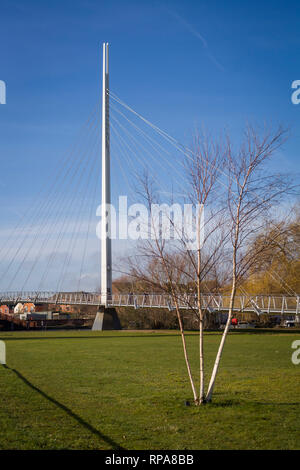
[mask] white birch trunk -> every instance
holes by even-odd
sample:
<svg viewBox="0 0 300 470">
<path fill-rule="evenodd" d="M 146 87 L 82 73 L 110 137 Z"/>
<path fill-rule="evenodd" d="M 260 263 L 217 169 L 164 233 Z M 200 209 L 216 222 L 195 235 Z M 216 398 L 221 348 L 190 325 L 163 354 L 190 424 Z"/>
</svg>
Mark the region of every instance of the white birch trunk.
<svg viewBox="0 0 300 470">
<path fill-rule="evenodd" d="M 204 387 L 204 362 L 203 341 L 203 318 L 200 318 L 199 331 L 199 349 L 200 369 L 200 377 L 199 398 L 199 404 L 203 403 L 207 400 L 205 400 Z"/>
<path fill-rule="evenodd" d="M 195 404 L 196 403 L 198 403 L 198 399 L 196 390 L 194 382 L 192 375 L 190 364 L 188 356 L 185 338 L 183 326 L 178 306 L 177 299 L 175 299 L 175 303 L 178 321 L 179 323 L 180 331 L 182 340 L 184 355 L 186 365 L 190 382 L 193 394 Z"/>
<path fill-rule="evenodd" d="M 241 193 L 239 197 L 239 202 L 237 208 L 236 220 L 235 225 L 235 237 L 233 246 L 232 267 L 232 284 L 228 317 L 223 334 L 221 340 L 216 358 L 213 369 L 209 385 L 206 398 L 208 403 L 212 400 L 212 396 L 217 374 L 227 335 L 230 327 L 232 316 L 236 291 L 237 275 L 237 250 L 239 237 L 240 221 Z"/>
<path fill-rule="evenodd" d="M 212 396 L 214 387 L 219 366 L 226 339 L 229 329 L 231 322 L 233 310 L 235 293 L 235 285 L 234 285 L 231 293 L 230 304 L 229 312 L 228 317 L 224 331 L 222 337 L 214 365 L 210 381 L 206 397 L 206 401 L 209 402 L 212 400 Z"/>
<path fill-rule="evenodd" d="M 198 252 L 197 281 L 197 295 L 198 303 L 199 325 L 199 404 L 205 403 L 204 380 L 205 380 L 204 373 L 204 363 L 203 332 L 203 314 L 201 302 L 201 246 L 200 241 L 201 235 L 200 231 L 201 229 L 200 222 L 201 220 L 202 206 L 198 214 L 197 239 L 198 248 Z"/>
</svg>

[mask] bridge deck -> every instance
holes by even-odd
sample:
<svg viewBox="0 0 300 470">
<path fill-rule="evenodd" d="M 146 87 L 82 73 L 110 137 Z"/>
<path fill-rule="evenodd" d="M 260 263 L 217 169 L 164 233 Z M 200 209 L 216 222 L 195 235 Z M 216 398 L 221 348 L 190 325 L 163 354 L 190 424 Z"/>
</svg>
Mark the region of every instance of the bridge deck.
<svg viewBox="0 0 300 470">
<path fill-rule="evenodd" d="M 77 292 L 62 293 L 46 292 L 7 292 L 5 293 L 0 293 L 0 300 L 1 304 L 14 304 L 28 302 L 32 302 L 35 304 L 47 304 L 88 305 L 101 306 L 101 295 L 97 293 Z M 245 312 L 253 312 L 259 314 L 265 313 L 270 314 L 300 314 L 300 296 L 262 295 L 253 296 L 245 295 L 238 295 L 235 300 L 234 311 Z M 114 294 L 108 300 L 107 305 L 111 307 L 157 308 L 164 308 L 172 310 L 176 307 L 170 295 L 162 294 L 138 294 L 131 293 L 127 294 Z M 225 312 L 229 310 L 229 295 L 217 294 L 206 294 L 201 296 L 202 307 L 211 311 Z M 197 306 L 197 299 L 195 295 L 185 295 L 178 299 L 178 304 L 180 309 L 195 309 Z"/>
</svg>

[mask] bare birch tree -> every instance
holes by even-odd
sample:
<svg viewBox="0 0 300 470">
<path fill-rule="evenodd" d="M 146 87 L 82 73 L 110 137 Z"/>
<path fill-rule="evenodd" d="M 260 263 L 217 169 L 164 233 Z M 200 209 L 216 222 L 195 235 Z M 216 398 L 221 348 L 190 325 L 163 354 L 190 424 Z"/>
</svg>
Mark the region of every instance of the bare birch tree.
<svg viewBox="0 0 300 470">
<path fill-rule="evenodd" d="M 137 279 L 142 279 L 154 288 L 169 294 L 175 307 L 181 336 L 185 361 L 195 404 L 199 405 L 205 402 L 204 352 L 203 347 L 204 316 L 205 312 L 203 307 L 202 298 L 205 282 L 220 261 L 225 233 L 222 227 L 224 223 L 224 208 L 219 199 L 220 192 L 218 174 L 224 162 L 224 156 L 221 145 L 202 135 L 197 135 L 194 142 L 193 151 L 186 153 L 185 169 L 186 181 L 186 199 L 196 210 L 192 223 L 195 227 L 196 237 L 194 248 L 190 249 L 189 231 L 184 223 L 183 231 L 176 225 L 176 221 L 169 216 L 169 221 L 176 235 L 176 242 L 168 243 L 162 236 L 161 229 L 157 228 L 156 221 L 151 220 L 152 229 L 160 232 L 155 234 L 154 240 L 148 240 L 140 246 L 137 257 L 131 260 L 131 275 Z M 179 305 L 183 301 L 196 318 L 199 325 L 199 391 L 197 392 L 192 372 L 186 343 L 181 311 Z M 153 185 L 145 175 L 141 180 L 142 184 L 142 194 L 146 200 L 151 214 L 152 203 L 157 201 L 153 189 Z M 205 207 L 205 230 L 203 234 L 201 224 L 203 207 Z M 147 263 L 141 263 L 141 255 Z M 194 295 L 186 295 L 192 290 Z"/>
<path fill-rule="evenodd" d="M 230 236 L 231 254 L 231 290 L 228 316 L 215 361 L 207 393 L 207 401 L 211 401 L 217 374 L 221 358 L 231 322 L 236 294 L 238 288 L 242 289 L 241 285 L 246 275 L 258 260 L 269 247 L 272 240 L 259 246 L 252 245 L 249 250 L 250 239 L 260 231 L 272 208 L 277 204 L 282 203 L 284 198 L 292 189 L 290 179 L 281 174 L 273 174 L 268 171 L 268 164 L 278 148 L 283 144 L 287 132 L 281 127 L 274 132 L 264 132 L 262 136 L 250 126 L 246 129 L 244 142 L 236 153 L 229 139 L 227 143 L 226 167 L 228 178 L 227 206 L 228 210 L 228 231 Z"/>
<path fill-rule="evenodd" d="M 164 227 L 157 228 L 154 221 L 155 238 L 141 244 L 135 257 L 130 258 L 130 273 L 133 278 L 141 280 L 152 289 L 169 295 L 175 308 L 182 341 L 184 357 L 195 404 L 199 405 L 211 401 L 222 354 L 232 318 L 237 290 L 243 290 L 242 284 L 246 276 L 255 265 L 264 252 L 270 248 L 271 241 L 257 245 L 250 242 L 260 231 L 275 205 L 283 200 L 292 188 L 290 179 L 281 174 L 273 174 L 268 171 L 268 163 L 285 140 L 286 132 L 281 128 L 274 132 L 265 132 L 261 135 L 250 126 L 246 130 L 244 140 L 237 151 L 228 137 L 225 143 L 220 139 L 216 141 L 200 135 L 196 136 L 193 150 L 186 152 L 185 172 L 186 190 L 186 198 L 198 211 L 198 216 L 193 222 L 196 227 L 196 248 L 191 250 L 186 233 L 179 230 L 174 219 L 170 217 L 169 221 L 177 235 L 176 243 L 165 240 L 163 236 Z M 211 310 L 209 304 L 204 306 L 203 299 L 207 281 L 221 266 L 223 281 L 229 280 L 231 285 L 228 317 L 221 339 L 206 394 L 205 385 L 204 334 L 204 316 Z M 184 326 L 180 306 L 183 302 L 195 317 L 199 326 L 199 388 L 198 393 L 194 378 L 185 337 Z M 143 177 L 141 193 L 148 204 L 150 215 L 152 203 L 158 201 L 154 187 L 148 177 Z M 205 232 L 201 233 L 200 215 L 205 206 Z M 188 295 L 192 289 L 193 295 Z"/>
</svg>

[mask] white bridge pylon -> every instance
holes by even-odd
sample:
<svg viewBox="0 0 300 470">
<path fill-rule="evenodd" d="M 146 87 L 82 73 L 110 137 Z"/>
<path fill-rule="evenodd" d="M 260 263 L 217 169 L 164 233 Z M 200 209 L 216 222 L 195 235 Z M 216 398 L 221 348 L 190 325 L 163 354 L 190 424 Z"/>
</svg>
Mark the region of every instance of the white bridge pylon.
<svg viewBox="0 0 300 470">
<path fill-rule="evenodd" d="M 101 304 L 107 306 L 112 292 L 112 263 L 111 236 L 111 219 L 109 207 L 111 202 L 110 167 L 110 140 L 109 117 L 109 66 L 108 43 L 103 43 L 103 67 L 102 90 L 102 195 L 101 218 Z"/>
</svg>

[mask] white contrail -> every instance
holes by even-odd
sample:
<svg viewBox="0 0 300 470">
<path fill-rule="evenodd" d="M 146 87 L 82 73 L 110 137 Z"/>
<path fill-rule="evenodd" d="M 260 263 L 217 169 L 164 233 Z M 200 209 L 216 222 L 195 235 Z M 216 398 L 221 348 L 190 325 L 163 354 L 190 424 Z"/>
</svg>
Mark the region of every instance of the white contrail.
<svg viewBox="0 0 300 470">
<path fill-rule="evenodd" d="M 179 21 L 196 37 L 201 41 L 204 48 L 208 57 L 219 69 L 223 71 L 225 70 L 222 64 L 220 64 L 210 51 L 206 39 L 190 24 L 182 17 L 176 13 L 176 12 L 165 7 L 166 10 Z"/>
</svg>

